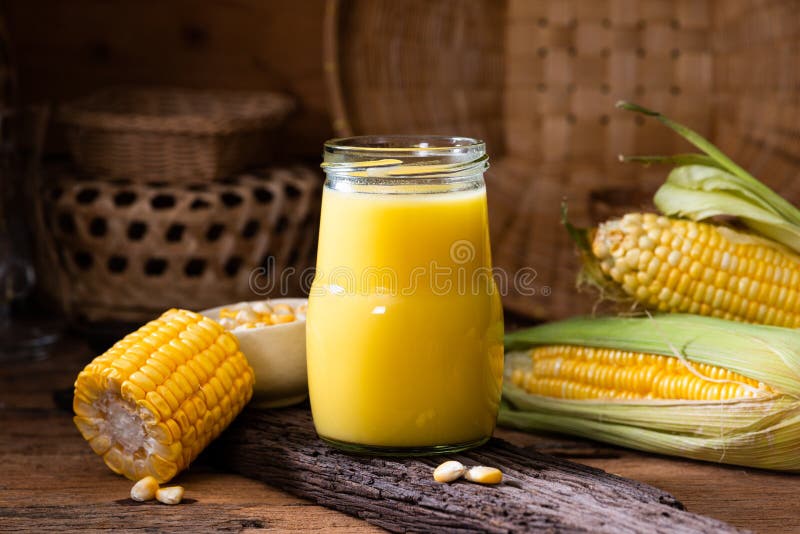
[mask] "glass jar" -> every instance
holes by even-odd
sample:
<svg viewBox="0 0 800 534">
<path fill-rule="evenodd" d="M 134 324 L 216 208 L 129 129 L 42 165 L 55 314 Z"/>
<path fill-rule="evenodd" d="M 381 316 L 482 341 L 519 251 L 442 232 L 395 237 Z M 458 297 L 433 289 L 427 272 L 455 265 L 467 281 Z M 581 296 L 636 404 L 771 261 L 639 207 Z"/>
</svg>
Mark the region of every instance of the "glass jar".
<svg viewBox="0 0 800 534">
<path fill-rule="evenodd" d="M 388 136 L 335 139 L 326 143 L 323 167 L 328 175 L 324 186 L 316 275 L 310 292 L 307 319 L 307 349 L 310 398 L 317 435 L 337 448 L 359 452 L 406 455 L 454 452 L 483 444 L 493 433 L 501 393 L 503 360 L 503 321 L 500 297 L 492 275 L 484 171 L 489 166 L 484 143 L 470 138 Z"/>
</svg>

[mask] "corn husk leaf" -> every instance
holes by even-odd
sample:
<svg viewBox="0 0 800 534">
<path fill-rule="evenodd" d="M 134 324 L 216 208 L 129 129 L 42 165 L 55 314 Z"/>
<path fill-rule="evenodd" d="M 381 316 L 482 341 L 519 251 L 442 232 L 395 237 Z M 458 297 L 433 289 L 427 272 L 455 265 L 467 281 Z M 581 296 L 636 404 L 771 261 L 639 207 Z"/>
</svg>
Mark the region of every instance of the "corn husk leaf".
<svg viewBox="0 0 800 534">
<path fill-rule="evenodd" d="M 579 318 L 541 326 L 507 335 L 506 376 L 516 369 L 528 370 L 532 364 L 528 349 L 538 345 L 567 344 L 612 348 L 677 357 L 676 352 L 688 361 L 724 367 L 769 385 L 775 392 L 766 392 L 755 397 L 722 401 L 633 400 L 579 400 L 559 399 L 530 394 L 507 379 L 504 388 L 504 403 L 499 416 L 499 424 L 525 430 L 543 430 L 563 432 L 638 449 L 705 460 L 779 470 L 800 471 L 800 330 L 746 324 L 699 316 L 674 314 L 639 318 Z"/>
<path fill-rule="evenodd" d="M 694 131 L 656 112 L 631 103 L 619 102 L 617 107 L 654 117 L 705 153 L 703 154 L 683 154 L 672 156 L 624 156 L 620 160 L 645 163 L 667 163 L 678 165 L 669 175 L 666 182 L 657 192 L 654 198 L 655 205 L 664 215 L 685 217 L 697 221 L 720 215 L 736 217 L 758 234 L 781 243 L 800 253 L 800 210 L 734 162 L 717 147 Z"/>
<path fill-rule="evenodd" d="M 735 216 L 747 226 L 759 234 L 783 244 L 800 253 L 800 210 L 790 218 L 781 214 L 769 196 L 763 197 L 748 188 L 735 176 L 716 168 L 696 165 L 673 168 L 667 179 L 654 196 L 654 203 L 664 215 L 684 217 L 697 221 L 720 215 Z"/>
<path fill-rule="evenodd" d="M 721 150 L 699 134 L 689 128 L 666 117 L 660 113 L 630 102 L 620 101 L 615 105 L 619 108 L 653 117 L 674 131 L 713 160 L 714 165 L 738 177 L 744 182 L 748 183 L 752 188 L 763 194 L 775 193 L 764 184 L 751 175 L 727 156 Z M 791 204 L 778 196 L 780 207 L 789 211 L 795 208 Z"/>
<path fill-rule="evenodd" d="M 718 168 L 724 170 L 724 168 L 718 165 L 713 158 L 705 154 L 691 153 L 667 156 L 657 155 L 643 155 L 631 156 L 619 155 L 619 161 L 625 163 L 640 163 L 646 166 L 657 164 L 668 164 L 676 166 L 693 165 L 700 165 Z"/>
</svg>

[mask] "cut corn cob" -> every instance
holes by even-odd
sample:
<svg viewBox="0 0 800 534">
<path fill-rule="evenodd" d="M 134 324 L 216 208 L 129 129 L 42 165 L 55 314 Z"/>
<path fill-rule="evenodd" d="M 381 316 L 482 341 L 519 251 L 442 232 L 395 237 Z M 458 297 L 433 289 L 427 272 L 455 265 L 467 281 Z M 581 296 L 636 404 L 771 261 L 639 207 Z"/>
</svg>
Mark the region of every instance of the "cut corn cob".
<svg viewBox="0 0 800 534">
<path fill-rule="evenodd" d="M 508 335 L 503 406 L 499 418 L 500 424 L 521 429 L 539 429 L 569 433 L 639 449 L 725 463 L 800 472 L 800 455 L 796 454 L 800 436 L 800 330 L 740 323 L 707 317 L 679 314 L 664 315 L 647 318 L 622 318 L 576 319 L 544 325 Z"/>
<path fill-rule="evenodd" d="M 591 254 L 586 258 L 604 278 L 599 285 L 611 283 L 627 297 L 647 308 L 664 312 L 690 313 L 777 326 L 800 327 L 800 256 L 774 242 L 725 227 L 649 214 L 631 213 L 621 218 L 602 223 L 590 237 Z"/>
<path fill-rule="evenodd" d="M 168 481 L 187 466 L 230 423 L 252 396 L 254 376 L 234 337 L 211 319 L 190 311 L 173 309 L 128 335 L 86 366 L 77 377 L 73 404 L 75 424 L 93 449 L 114 472 L 136 481 L 150 474 L 160 483 Z"/>
</svg>

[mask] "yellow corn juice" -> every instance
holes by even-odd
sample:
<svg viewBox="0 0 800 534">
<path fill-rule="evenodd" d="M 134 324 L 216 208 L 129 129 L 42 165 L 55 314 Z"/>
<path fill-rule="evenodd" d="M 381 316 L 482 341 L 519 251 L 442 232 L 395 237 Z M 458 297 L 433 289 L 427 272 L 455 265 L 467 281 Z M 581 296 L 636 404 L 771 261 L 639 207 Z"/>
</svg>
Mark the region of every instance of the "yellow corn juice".
<svg viewBox="0 0 800 534">
<path fill-rule="evenodd" d="M 316 276 L 310 294 L 307 321 L 308 378 L 314 423 L 320 437 L 336 442 L 399 450 L 475 445 L 487 439 L 493 432 L 501 391 L 503 360 L 503 324 L 500 297 L 492 277 L 485 187 L 470 190 L 433 193 L 369 193 L 324 189 Z"/>
</svg>

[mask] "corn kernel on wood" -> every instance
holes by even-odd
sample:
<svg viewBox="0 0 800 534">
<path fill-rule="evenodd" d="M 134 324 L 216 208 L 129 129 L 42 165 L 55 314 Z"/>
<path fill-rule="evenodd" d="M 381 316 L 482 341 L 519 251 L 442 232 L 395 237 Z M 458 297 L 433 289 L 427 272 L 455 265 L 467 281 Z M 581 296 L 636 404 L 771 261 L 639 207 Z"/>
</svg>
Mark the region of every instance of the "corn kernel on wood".
<svg viewBox="0 0 800 534">
<path fill-rule="evenodd" d="M 158 489 L 155 496 L 156 500 L 164 504 L 173 505 L 179 504 L 182 500 L 185 491 L 182 486 L 172 486 Z"/>
<path fill-rule="evenodd" d="M 236 339 L 216 322 L 193 312 L 173 309 L 128 335 L 86 366 L 77 377 L 73 404 L 75 424 L 93 449 L 114 472 L 136 481 L 151 474 L 160 483 L 168 481 L 195 459 L 208 443 L 221 433 L 252 397 L 254 374 L 238 347 Z"/>
<path fill-rule="evenodd" d="M 461 463 L 457 461 L 451 460 L 443 463 L 436 467 L 433 473 L 433 477 L 436 482 L 443 483 L 447 483 L 452 482 L 462 477 L 466 471 L 467 468 Z"/>
<path fill-rule="evenodd" d="M 502 472 L 497 468 L 482 466 L 473 466 L 467 470 L 464 476 L 465 479 L 475 483 L 490 485 L 499 484 L 503 480 Z"/>
<path fill-rule="evenodd" d="M 135 483 L 131 489 L 130 495 L 133 500 L 140 502 L 148 501 L 154 499 L 159 488 L 159 482 L 152 476 L 148 475 Z"/>
</svg>

